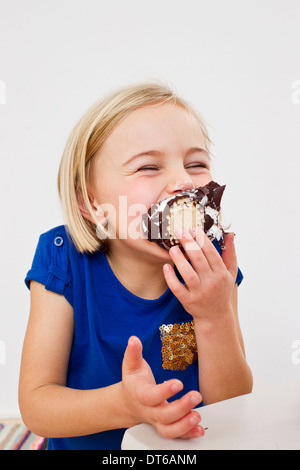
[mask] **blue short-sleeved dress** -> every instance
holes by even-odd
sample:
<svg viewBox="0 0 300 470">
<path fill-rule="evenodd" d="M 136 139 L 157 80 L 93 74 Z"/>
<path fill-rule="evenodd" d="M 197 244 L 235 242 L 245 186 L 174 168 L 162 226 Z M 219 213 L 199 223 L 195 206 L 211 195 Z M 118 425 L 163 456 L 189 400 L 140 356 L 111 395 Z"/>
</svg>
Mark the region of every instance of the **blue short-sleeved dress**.
<svg viewBox="0 0 300 470">
<path fill-rule="evenodd" d="M 129 337 L 133 335 L 139 337 L 143 345 L 143 356 L 150 365 L 157 383 L 176 377 L 183 382 L 185 389 L 174 398 L 177 398 L 191 390 L 198 390 L 198 368 L 197 351 L 192 318 L 168 288 L 159 299 L 149 300 L 139 298 L 126 289 L 112 272 L 105 253 L 101 251 L 91 254 L 82 254 L 77 251 L 64 225 L 52 229 L 40 236 L 31 268 L 27 274 L 25 282 L 30 289 L 30 281 L 34 280 L 44 285 L 46 289 L 65 296 L 66 300 L 73 306 L 75 328 L 67 375 L 67 387 L 84 390 L 106 387 L 122 380 L 122 361 Z M 48 449 L 100 449 L 109 450 L 120 449 L 122 439 L 125 429 L 117 429 L 85 436 L 66 438 L 49 438 Z M 239 285 L 244 277 L 239 269 L 236 281 Z"/>
</svg>

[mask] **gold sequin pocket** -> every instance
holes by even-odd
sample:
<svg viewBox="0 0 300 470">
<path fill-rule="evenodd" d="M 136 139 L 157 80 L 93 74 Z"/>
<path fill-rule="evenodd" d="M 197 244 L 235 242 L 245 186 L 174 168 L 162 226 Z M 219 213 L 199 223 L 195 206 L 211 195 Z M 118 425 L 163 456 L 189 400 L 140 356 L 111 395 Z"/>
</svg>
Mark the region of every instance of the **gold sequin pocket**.
<svg viewBox="0 0 300 470">
<path fill-rule="evenodd" d="M 160 335 L 162 343 L 162 361 L 163 359 L 162 368 L 170 370 L 184 370 L 196 360 L 198 355 L 194 327 L 194 321 L 177 324 L 162 325 L 160 328 Z"/>
</svg>

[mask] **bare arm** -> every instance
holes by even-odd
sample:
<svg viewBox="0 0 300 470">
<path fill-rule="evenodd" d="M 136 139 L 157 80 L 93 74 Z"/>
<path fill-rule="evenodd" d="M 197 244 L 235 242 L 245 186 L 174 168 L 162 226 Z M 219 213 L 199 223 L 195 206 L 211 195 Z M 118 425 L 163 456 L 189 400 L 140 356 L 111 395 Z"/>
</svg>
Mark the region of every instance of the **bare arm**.
<svg viewBox="0 0 300 470">
<path fill-rule="evenodd" d="M 235 283 L 237 269 L 237 264 L 232 235 L 225 239 L 226 248 L 221 258 L 213 245 L 204 233 L 198 231 L 199 236 L 193 237 L 186 231 L 180 240 L 191 263 L 190 265 L 181 252 L 176 246 L 170 249 L 171 258 L 176 265 L 185 282 L 184 287 L 179 281 L 170 265 L 165 266 L 165 277 L 170 288 L 188 312 L 193 316 L 198 350 L 199 372 L 199 384 L 204 403 L 208 404 L 251 392 L 252 388 L 252 373 L 245 359 L 244 346 L 238 319 L 237 306 L 237 287 Z"/>
<path fill-rule="evenodd" d="M 31 281 L 31 311 L 23 349 L 19 388 L 19 403 L 22 416 L 27 427 L 40 436 L 51 437 L 69 437 L 86 435 L 112 429 L 125 428 L 144 422 L 152 423 L 161 434 L 167 437 L 177 437 L 190 438 L 203 435 L 204 431 L 199 424 L 201 417 L 192 409 L 203 400 L 197 391 L 189 392 L 179 399 L 168 404 L 167 400 L 183 389 L 181 381 L 173 379 L 160 384 L 156 384 L 149 365 L 142 357 L 142 346 L 138 339 L 132 338 L 128 345 L 124 356 L 122 381 L 107 387 L 91 390 L 77 390 L 66 387 L 66 378 L 74 328 L 73 309 L 64 297 L 48 291 L 41 284 Z"/>
<path fill-rule="evenodd" d="M 66 380 L 67 370 L 72 341 L 74 324 L 72 307 L 63 296 L 45 290 L 44 286 L 31 280 L 31 307 L 29 321 L 24 343 L 21 366 L 19 389 L 19 400 L 20 408 L 24 422 L 30 429 L 39 435 L 49 437 L 60 437 L 84 435 L 133 424 L 123 409 L 119 410 L 117 406 L 121 406 L 120 393 L 120 385 L 116 384 L 106 388 L 85 391 L 66 388 Z"/>
<path fill-rule="evenodd" d="M 205 404 L 209 404 L 251 392 L 252 388 L 252 374 L 245 358 L 244 345 L 238 319 L 237 304 L 237 287 L 235 285 L 232 302 L 232 308 L 227 311 L 220 319 L 203 324 L 195 319 L 195 330 L 197 341 L 199 360 L 199 378 L 200 388 L 203 398 Z"/>
</svg>

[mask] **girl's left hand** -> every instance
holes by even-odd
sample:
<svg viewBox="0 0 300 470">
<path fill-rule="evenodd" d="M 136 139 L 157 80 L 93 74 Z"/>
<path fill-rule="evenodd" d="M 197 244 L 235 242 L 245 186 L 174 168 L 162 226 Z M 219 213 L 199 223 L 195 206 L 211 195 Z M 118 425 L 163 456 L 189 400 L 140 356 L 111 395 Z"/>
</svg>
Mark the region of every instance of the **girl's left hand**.
<svg viewBox="0 0 300 470">
<path fill-rule="evenodd" d="M 183 279 L 185 285 L 181 283 L 177 277 L 173 268 L 170 264 L 164 265 L 164 273 L 166 281 L 170 289 L 182 304 L 186 311 L 192 315 L 194 319 L 213 320 L 219 319 L 225 312 L 232 311 L 231 302 L 231 297 L 235 283 L 238 269 L 234 243 L 234 234 L 230 233 L 225 235 L 225 248 L 221 257 L 212 243 L 200 227 L 195 227 L 190 233 L 186 230 L 176 232 L 176 238 L 180 240 L 188 259 L 178 246 L 172 247 L 169 252 L 171 258 Z"/>
</svg>

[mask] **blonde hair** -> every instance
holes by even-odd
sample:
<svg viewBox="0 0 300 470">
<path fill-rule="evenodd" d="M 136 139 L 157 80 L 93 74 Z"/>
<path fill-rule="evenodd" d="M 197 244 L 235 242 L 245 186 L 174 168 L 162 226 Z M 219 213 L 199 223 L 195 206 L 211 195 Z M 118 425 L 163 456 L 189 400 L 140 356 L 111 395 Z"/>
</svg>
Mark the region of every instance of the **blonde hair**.
<svg viewBox="0 0 300 470">
<path fill-rule="evenodd" d="M 97 225 L 97 220 L 90 202 L 87 189 L 89 164 L 94 155 L 101 147 L 108 136 L 127 115 L 138 108 L 156 104 L 172 103 L 182 107 L 196 117 L 204 136 L 206 147 L 208 151 L 211 143 L 206 126 L 202 118 L 192 109 L 190 105 L 164 84 L 154 83 L 144 83 L 125 87 L 108 95 L 91 107 L 83 116 L 72 131 L 64 150 L 58 173 L 58 190 L 62 205 L 64 220 L 69 234 L 79 252 L 88 252 L 93 253 L 101 248 L 105 250 L 108 246 L 108 240 L 100 240 Z M 95 223 L 91 222 L 83 216 L 79 206 L 79 202 L 87 209 Z"/>
</svg>

